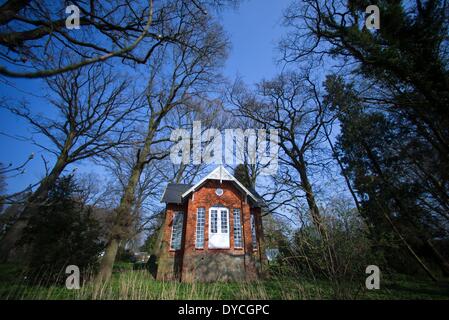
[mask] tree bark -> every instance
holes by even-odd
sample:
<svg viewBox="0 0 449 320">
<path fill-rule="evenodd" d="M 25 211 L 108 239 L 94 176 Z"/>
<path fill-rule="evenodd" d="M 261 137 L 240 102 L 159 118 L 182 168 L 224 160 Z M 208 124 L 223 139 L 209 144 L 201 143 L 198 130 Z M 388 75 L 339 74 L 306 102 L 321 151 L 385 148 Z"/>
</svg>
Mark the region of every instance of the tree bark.
<svg viewBox="0 0 449 320">
<path fill-rule="evenodd" d="M 0 25 L 4 25 L 10 22 L 17 15 L 19 11 L 26 7 L 30 2 L 30 0 L 9 0 L 0 7 Z"/>
<path fill-rule="evenodd" d="M 306 199 L 310 212 L 313 222 L 320 234 L 323 242 L 325 253 L 329 259 L 328 264 L 330 275 L 332 277 L 336 275 L 335 270 L 334 256 L 332 252 L 331 244 L 329 240 L 327 232 L 318 207 L 316 201 L 311 183 L 310 182 L 307 173 L 307 167 L 303 155 L 299 153 L 298 161 L 300 165 L 296 168 L 300 176 L 302 188 L 306 194 Z"/>
<path fill-rule="evenodd" d="M 105 249 L 105 252 L 102 258 L 99 273 L 97 274 L 95 291 L 95 295 L 97 295 L 99 291 L 98 290 L 102 284 L 106 282 L 110 277 L 112 273 L 113 265 L 115 260 L 119 245 L 119 239 L 111 239 L 108 243 Z"/>
<path fill-rule="evenodd" d="M 108 243 L 105 249 L 105 253 L 100 264 L 100 268 L 95 281 L 96 290 L 98 290 L 103 283 L 109 281 L 112 274 L 112 270 L 115 260 L 118 248 L 118 244 L 128 235 L 130 231 L 129 229 L 132 224 L 132 208 L 135 198 L 135 190 L 150 153 L 151 146 L 157 128 L 159 124 L 158 120 L 154 121 L 154 118 L 151 118 L 149 124 L 149 130 L 146 137 L 143 149 L 138 151 L 136 162 L 133 167 L 118 208 L 115 210 L 116 214 Z"/>
<path fill-rule="evenodd" d="M 443 255 L 439 252 L 430 239 L 427 239 L 426 242 L 427 246 L 429 247 L 431 251 L 438 260 L 439 260 L 440 264 L 439 264 L 445 276 L 448 276 L 449 274 L 449 264 Z"/>
<path fill-rule="evenodd" d="M 306 165 L 304 159 L 302 155 L 298 156 L 298 161 L 301 165 L 297 167 L 298 172 L 300 176 L 301 181 L 301 185 L 306 195 L 306 200 L 312 217 L 312 221 L 317 228 L 320 234 L 325 240 L 326 234 L 321 215 L 315 199 L 314 193 L 307 174 L 307 170 Z"/>
<path fill-rule="evenodd" d="M 339 166 L 342 175 L 345 180 L 345 182 L 352 197 L 359 213 L 360 215 L 362 212 L 360 203 L 354 190 L 351 185 L 350 180 L 348 176 L 345 172 L 345 168 L 344 168 L 343 164 L 338 156 L 337 152 L 329 136 L 329 134 L 324 124 L 323 125 L 323 129 L 327 140 L 333 154 L 334 159 L 336 160 Z"/>
</svg>

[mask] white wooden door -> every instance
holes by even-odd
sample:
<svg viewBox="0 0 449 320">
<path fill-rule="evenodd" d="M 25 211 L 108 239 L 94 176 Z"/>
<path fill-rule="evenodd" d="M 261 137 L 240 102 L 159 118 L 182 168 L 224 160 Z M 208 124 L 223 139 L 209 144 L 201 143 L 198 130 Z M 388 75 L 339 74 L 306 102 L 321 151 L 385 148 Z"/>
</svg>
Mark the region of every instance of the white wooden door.
<svg viewBox="0 0 449 320">
<path fill-rule="evenodd" d="M 209 248 L 216 248 L 225 249 L 230 248 L 229 215 L 229 211 L 227 208 L 219 207 L 213 207 L 209 209 L 209 239 L 208 244 Z"/>
</svg>

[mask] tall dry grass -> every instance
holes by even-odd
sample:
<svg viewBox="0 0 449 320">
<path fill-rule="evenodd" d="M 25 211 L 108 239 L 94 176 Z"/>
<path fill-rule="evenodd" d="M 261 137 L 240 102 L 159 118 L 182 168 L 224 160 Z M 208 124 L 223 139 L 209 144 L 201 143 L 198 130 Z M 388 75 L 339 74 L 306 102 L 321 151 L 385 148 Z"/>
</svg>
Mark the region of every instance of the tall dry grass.
<svg viewBox="0 0 449 320">
<path fill-rule="evenodd" d="M 292 279 L 288 280 L 284 278 L 276 276 L 270 279 L 252 282 L 244 282 L 182 283 L 174 281 L 156 281 L 147 270 L 130 270 L 119 273 L 115 273 L 110 281 L 106 283 L 98 290 L 94 290 L 93 277 L 85 277 L 79 289 L 68 290 L 64 285 L 39 282 L 31 283 L 25 279 L 20 279 L 16 282 L 8 284 L 6 288 L 0 289 L 0 299 L 65 299 L 88 300 L 175 300 L 179 299 L 188 300 L 208 300 L 231 299 L 257 300 L 276 299 L 319 299 L 323 297 L 324 291 L 316 288 L 308 283 L 302 283 Z"/>
</svg>

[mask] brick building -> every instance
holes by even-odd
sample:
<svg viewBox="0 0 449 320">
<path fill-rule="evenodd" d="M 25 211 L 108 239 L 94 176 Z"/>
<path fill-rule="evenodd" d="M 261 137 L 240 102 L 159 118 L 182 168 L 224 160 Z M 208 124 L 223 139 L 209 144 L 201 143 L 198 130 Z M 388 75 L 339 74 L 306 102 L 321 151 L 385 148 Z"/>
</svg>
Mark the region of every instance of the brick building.
<svg viewBox="0 0 449 320">
<path fill-rule="evenodd" d="M 165 221 L 163 227 L 157 270 L 157 279 L 179 280 L 184 282 L 201 281 L 227 281 L 254 280 L 260 277 L 265 259 L 263 248 L 263 234 L 261 214 L 263 202 L 262 198 L 253 189 L 245 187 L 223 167 L 219 166 L 195 185 L 177 184 L 168 184 L 161 200 L 166 203 Z"/>
</svg>

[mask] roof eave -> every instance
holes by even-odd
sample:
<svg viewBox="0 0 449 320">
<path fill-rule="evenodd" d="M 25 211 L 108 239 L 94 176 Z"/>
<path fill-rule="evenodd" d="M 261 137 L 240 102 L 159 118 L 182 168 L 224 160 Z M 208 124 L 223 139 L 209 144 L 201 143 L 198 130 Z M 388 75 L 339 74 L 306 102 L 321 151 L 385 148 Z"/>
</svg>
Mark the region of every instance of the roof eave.
<svg viewBox="0 0 449 320">
<path fill-rule="evenodd" d="M 184 193 L 180 196 L 183 198 L 187 197 L 190 193 L 194 192 L 198 187 L 208 180 L 230 181 L 235 183 L 248 195 L 256 202 L 254 203 L 258 203 L 259 199 L 251 192 L 245 187 L 231 174 L 224 167 L 220 166 L 214 170 L 196 184 L 189 189 Z M 221 178 L 219 179 L 209 177 L 217 170 L 221 167 L 229 176 L 233 179 L 223 179 Z"/>
</svg>

